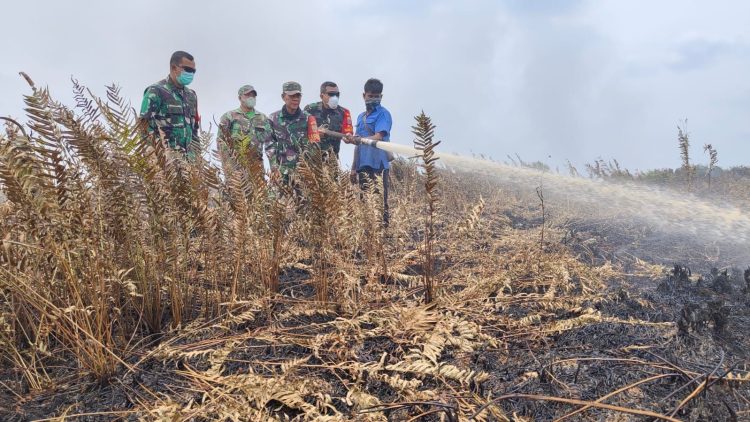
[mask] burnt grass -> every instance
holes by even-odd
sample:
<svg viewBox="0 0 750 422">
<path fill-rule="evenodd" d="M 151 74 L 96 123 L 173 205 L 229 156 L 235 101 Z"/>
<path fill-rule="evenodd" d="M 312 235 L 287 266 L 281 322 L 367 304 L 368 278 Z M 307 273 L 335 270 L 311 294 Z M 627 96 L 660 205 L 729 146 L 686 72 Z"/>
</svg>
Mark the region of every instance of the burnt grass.
<svg viewBox="0 0 750 422">
<path fill-rule="evenodd" d="M 441 357 L 446 361 L 470 362 L 471 369 L 490 373 L 488 381 L 472 387 L 481 395 L 530 394 L 593 401 L 621 387 L 655 375 L 673 373 L 622 392 L 618 402 L 668 415 L 709 374 L 721 378 L 730 370 L 744 371 L 750 357 L 750 281 L 739 267 L 718 268 L 720 263 L 699 254 L 681 262 L 670 262 L 669 254 L 691 249 L 687 239 L 626 227 L 589 222 L 570 222 L 562 242 L 577 252 L 580 260 L 596 265 L 607 260 L 621 263 L 626 274 L 635 268 L 636 259 L 668 265 L 672 270 L 658 279 L 634 274 L 607 286 L 608 302 L 592 304 L 604 316 L 658 322 L 675 322 L 677 335 L 666 339 L 662 327 L 605 323 L 586 325 L 535 342 L 507 340 L 508 348 L 502 352 L 489 349 L 462 356 L 451 351 Z M 143 345 L 143 352 L 126 360 L 137 367 L 133 373 L 122 368 L 119 375 L 103 384 L 79 375 L 70 358 L 60 357 L 58 366 L 52 368 L 52 378 L 60 381 L 55 386 L 32 395 L 18 373 L 3 368 L 0 377 L 6 388 L 0 389 L 0 421 L 28 421 L 67 414 L 88 414 L 71 419 L 83 421 L 136 420 L 142 415 L 127 412 L 163 393 L 185 401 L 200 400 L 200 393 L 193 392 L 187 380 L 178 375 L 187 366 L 200 370 L 209 367 L 205 358 L 174 360 L 140 359 L 157 341 Z M 255 362 L 270 362 L 309 357 L 309 367 L 300 368 L 300 373 L 323 377 L 333 388 L 332 396 L 346 397 L 345 374 L 315 369 L 315 365 L 336 361 L 334 356 L 312 356 L 312 350 L 295 345 L 281 346 L 251 339 L 228 355 L 223 374 L 244 373 L 270 374 L 268 367 Z M 750 384 L 718 379 L 673 416 L 682 421 L 750 420 Z M 551 420 L 577 408 L 568 404 L 510 397 L 500 403 L 505 413 L 535 420 Z M 392 356 L 400 346 L 387 336 L 365 338 L 356 350 L 361 362 L 376 362 L 385 353 Z M 298 298 L 313 296 L 307 271 L 289 268 L 281 276 L 281 290 L 287 296 Z M 335 319 L 335 315 L 297 315 L 280 323 L 284 328 L 306 330 L 309 335 L 325 334 L 325 323 Z M 387 403 L 398 400 L 398 393 L 386 383 L 370 378 L 366 383 L 368 393 Z M 569 420 L 648 420 L 620 413 L 618 419 L 609 419 L 601 410 L 591 409 Z M 521 229 L 537 227 L 540 222 L 508 214 L 512 226 Z M 239 332 L 250 332 L 268 323 L 262 316 L 234 328 Z M 278 417 L 294 418 L 300 412 L 271 401 Z M 385 411 L 389 420 L 408 419 L 406 411 Z M 342 400 L 333 400 L 337 410 L 345 414 L 355 414 Z M 289 305 L 281 303 L 274 311 L 283 312 Z M 435 413 L 421 420 L 440 420 Z"/>
</svg>

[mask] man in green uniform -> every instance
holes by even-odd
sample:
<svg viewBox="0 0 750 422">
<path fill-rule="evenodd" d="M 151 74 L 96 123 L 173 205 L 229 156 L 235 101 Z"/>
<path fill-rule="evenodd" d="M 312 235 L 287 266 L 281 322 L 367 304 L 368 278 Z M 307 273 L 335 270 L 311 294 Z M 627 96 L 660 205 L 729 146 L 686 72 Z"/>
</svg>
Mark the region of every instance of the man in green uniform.
<svg viewBox="0 0 750 422">
<path fill-rule="evenodd" d="M 200 127 L 200 117 L 198 112 L 196 92 L 186 87 L 192 82 L 196 69 L 193 56 L 183 51 L 175 51 L 170 58 L 170 71 L 168 77 L 148 87 L 145 91 L 141 107 L 140 118 L 145 121 L 147 134 L 163 138 L 170 147 L 181 152 L 189 159 L 193 159 L 200 150 L 200 141 L 198 135 L 198 131 Z"/>
<path fill-rule="evenodd" d="M 351 127 L 351 116 L 346 108 L 339 106 L 340 92 L 336 83 L 327 81 L 320 86 L 320 95 L 321 101 L 309 104 L 305 107 L 304 111 L 314 116 L 319 127 L 326 125 L 327 129 L 335 132 L 351 134 L 351 129 L 347 130 L 344 127 L 344 123 L 348 118 L 348 126 Z M 323 134 L 321 136 L 320 148 L 325 152 L 332 152 L 338 160 L 340 148 L 341 139 Z"/>
<path fill-rule="evenodd" d="M 240 159 L 254 160 L 262 166 L 263 158 L 263 149 L 271 141 L 272 131 L 268 118 L 262 113 L 255 110 L 257 93 L 254 87 L 250 85 L 243 85 L 238 92 L 238 97 L 240 104 L 239 108 L 224 113 L 220 120 L 218 136 L 219 148 L 228 148 L 236 152 Z"/>
<path fill-rule="evenodd" d="M 293 81 L 283 83 L 281 96 L 285 104 L 280 110 L 270 114 L 269 119 L 272 130 L 272 137 L 266 148 L 266 152 L 269 158 L 272 174 L 276 177 L 280 177 L 285 184 L 289 184 L 290 178 L 294 172 L 301 156 L 315 141 L 317 134 L 315 119 L 299 107 L 302 95 L 300 84 Z"/>
</svg>

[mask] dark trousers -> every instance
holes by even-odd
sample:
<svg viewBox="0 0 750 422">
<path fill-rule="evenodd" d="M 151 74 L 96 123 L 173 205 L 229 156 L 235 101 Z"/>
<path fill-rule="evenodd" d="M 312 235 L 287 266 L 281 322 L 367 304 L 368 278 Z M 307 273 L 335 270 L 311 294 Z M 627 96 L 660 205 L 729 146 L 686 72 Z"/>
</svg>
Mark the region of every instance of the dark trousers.
<svg viewBox="0 0 750 422">
<path fill-rule="evenodd" d="M 298 202 L 303 198 L 301 185 L 295 178 L 295 177 L 289 174 L 282 174 L 280 182 L 284 189 L 282 189 L 282 194 L 289 194 Z"/>
<path fill-rule="evenodd" d="M 387 227 L 389 223 L 389 207 L 388 203 L 389 187 L 389 169 L 375 169 L 368 167 L 364 167 L 358 171 L 358 180 L 360 188 L 364 189 L 367 182 L 375 179 L 375 177 L 382 177 L 383 183 L 383 224 Z"/>
</svg>

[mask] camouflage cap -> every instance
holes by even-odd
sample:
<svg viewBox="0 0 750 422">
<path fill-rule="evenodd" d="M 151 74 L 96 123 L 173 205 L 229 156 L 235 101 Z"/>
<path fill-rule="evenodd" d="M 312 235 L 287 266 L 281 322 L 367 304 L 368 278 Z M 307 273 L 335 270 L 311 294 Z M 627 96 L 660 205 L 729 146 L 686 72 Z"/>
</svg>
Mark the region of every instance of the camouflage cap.
<svg viewBox="0 0 750 422">
<path fill-rule="evenodd" d="M 255 89 L 252 85 L 244 85 L 238 89 L 238 95 L 242 95 L 247 93 L 250 92 L 255 92 L 257 96 L 257 92 Z"/>
<path fill-rule="evenodd" d="M 302 92 L 301 87 L 301 86 L 298 82 L 290 81 L 289 82 L 285 82 L 282 87 L 282 90 L 284 94 L 293 95 Z"/>
</svg>

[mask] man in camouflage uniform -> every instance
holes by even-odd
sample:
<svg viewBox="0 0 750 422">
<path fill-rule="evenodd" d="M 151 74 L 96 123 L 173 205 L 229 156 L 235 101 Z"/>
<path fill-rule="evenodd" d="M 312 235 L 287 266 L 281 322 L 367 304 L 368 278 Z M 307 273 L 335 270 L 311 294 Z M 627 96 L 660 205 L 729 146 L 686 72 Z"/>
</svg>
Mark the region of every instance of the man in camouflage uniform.
<svg viewBox="0 0 750 422">
<path fill-rule="evenodd" d="M 252 85 L 243 85 L 238 92 L 238 97 L 240 104 L 239 108 L 224 113 L 220 120 L 218 140 L 220 148 L 227 148 L 235 151 L 240 159 L 253 160 L 263 166 L 263 149 L 270 143 L 272 136 L 272 130 L 268 118 L 262 113 L 255 109 L 257 93 Z"/>
<path fill-rule="evenodd" d="M 344 133 L 343 126 L 345 116 L 350 112 L 345 108 L 338 105 L 340 94 L 337 84 L 333 82 L 327 81 L 320 86 L 320 95 L 321 101 L 310 104 L 305 107 L 304 111 L 314 116 L 319 128 L 326 124 L 328 130 L 340 133 Z M 341 139 L 326 135 L 321 135 L 320 148 L 325 152 L 330 153 L 331 150 L 338 160 L 340 148 Z"/>
<path fill-rule="evenodd" d="M 281 96 L 285 104 L 282 109 L 271 114 L 269 119 L 272 130 L 272 138 L 265 149 L 269 158 L 272 174 L 276 177 L 280 177 L 285 184 L 289 184 L 300 158 L 303 153 L 310 148 L 312 144 L 309 139 L 310 131 L 308 127 L 308 123 L 315 123 L 314 116 L 313 118 L 299 107 L 302 95 L 300 83 L 291 81 L 283 84 Z"/>
<path fill-rule="evenodd" d="M 145 121 L 147 134 L 158 137 L 162 135 L 170 147 L 181 152 L 191 160 L 199 150 L 198 131 L 200 127 L 200 119 L 197 106 L 197 97 L 195 92 L 186 86 L 191 83 L 196 70 L 193 56 L 183 51 L 177 51 L 172 54 L 170 61 L 170 72 L 167 78 L 149 86 L 145 91 L 141 107 L 140 118 Z"/>
</svg>

